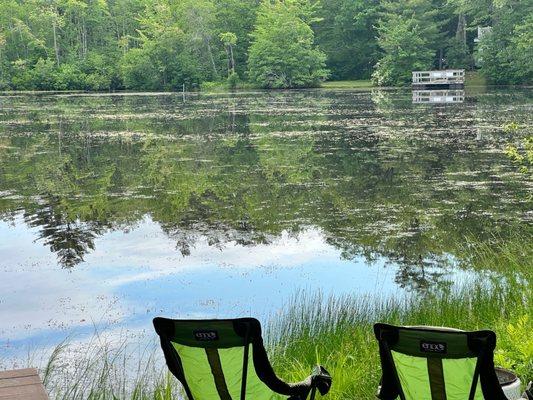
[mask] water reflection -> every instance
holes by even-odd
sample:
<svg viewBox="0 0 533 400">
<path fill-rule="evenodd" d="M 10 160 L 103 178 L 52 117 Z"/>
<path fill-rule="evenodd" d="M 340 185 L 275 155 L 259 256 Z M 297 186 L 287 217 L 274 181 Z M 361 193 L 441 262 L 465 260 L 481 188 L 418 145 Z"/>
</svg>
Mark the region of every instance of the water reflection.
<svg viewBox="0 0 533 400">
<path fill-rule="evenodd" d="M 63 212 L 59 206 L 61 199 L 57 197 L 48 195 L 42 195 L 40 199 L 39 205 L 30 212 L 26 211 L 24 214 L 24 221 L 30 227 L 38 228 L 37 240 L 41 241 L 44 245 L 49 246 L 50 250 L 56 254 L 60 264 L 66 268 L 70 268 L 83 261 L 85 254 L 94 249 L 94 242 L 95 238 L 103 233 L 106 227 L 102 221 L 96 220 L 88 221 L 84 222 L 70 218 Z"/>
<path fill-rule="evenodd" d="M 414 104 L 419 103 L 444 104 L 451 103 L 463 103 L 465 96 L 465 90 L 412 90 L 412 101 Z"/>
<path fill-rule="evenodd" d="M 149 303 L 151 313 L 167 300 L 171 315 L 228 314 L 237 309 L 227 288 L 234 287 L 239 298 L 262 297 L 245 304 L 254 315 L 261 305 L 276 307 L 299 286 L 339 288 L 348 293 L 382 287 L 422 291 L 453 284 L 458 264 L 465 260 L 464 238 L 512 240 L 511 231 L 527 237 L 531 230 L 530 177 L 516 172 L 503 153 L 505 142 L 520 137 L 524 131 L 504 132 L 499 127 L 511 121 L 521 126 L 530 126 L 531 92 L 518 89 L 466 96 L 461 107 L 420 107 L 413 105 L 410 91 L 308 91 L 196 95 L 184 102 L 180 95 L 115 95 L 5 96 L 0 99 L 0 220 L 14 228 L 1 230 L 0 245 L 4 283 L 16 280 L 26 286 L 2 291 L 8 295 L 1 309 L 32 310 L 32 291 L 24 289 L 32 279 L 49 276 L 64 282 L 49 285 L 58 296 L 80 289 L 83 302 L 99 293 L 122 299 L 119 318 L 135 319 Z M 248 273 L 224 269 L 236 259 L 252 267 Z M 208 294 L 217 292 L 215 306 L 206 310 L 202 305 Z M 50 303 L 43 317 L 62 309 Z M 191 266 L 199 266 L 194 275 L 183 272 Z M 175 293 L 195 300 L 178 302 Z M 21 257 L 31 247 L 36 254 L 28 258 Z M 166 299 L 154 293 L 164 287 Z M 299 266 L 289 273 L 286 268 L 292 264 Z M 71 317 L 63 324 L 76 324 Z M 66 275 L 58 266 L 72 271 Z M 280 295 L 272 302 L 272 292 Z"/>
<path fill-rule="evenodd" d="M 419 259 L 433 259 L 437 254 L 454 253 L 451 241 L 460 237 L 463 229 L 480 234 L 500 226 L 502 220 L 521 222 L 529 209 L 522 201 L 525 177 L 513 173 L 505 157 L 493 153 L 499 139 L 479 144 L 480 121 L 490 127 L 497 113 L 489 113 L 479 101 L 458 112 L 453 110 L 443 115 L 409 107 L 400 94 L 382 92 L 371 100 L 366 93 L 305 92 L 301 93 L 202 97 L 185 104 L 172 96 L 150 97 L 25 97 L 5 98 L 2 114 L 1 183 L 0 211 L 5 219 L 22 208 L 26 224 L 39 230 L 37 238 L 58 256 L 59 264 L 69 268 L 83 261 L 85 254 L 94 250 L 94 239 L 107 230 L 127 229 L 149 214 L 174 241 L 183 256 L 189 255 L 199 234 L 206 236 L 213 247 L 231 241 L 244 246 L 267 242 L 285 230 L 297 232 L 309 225 L 324 229 L 338 246 L 349 248 L 344 254 L 378 253 L 411 266 L 421 265 Z M 508 116 L 516 120 L 527 119 L 527 108 L 521 107 L 528 97 L 523 97 Z M 503 97 L 501 106 L 509 108 L 507 98 Z"/>
</svg>

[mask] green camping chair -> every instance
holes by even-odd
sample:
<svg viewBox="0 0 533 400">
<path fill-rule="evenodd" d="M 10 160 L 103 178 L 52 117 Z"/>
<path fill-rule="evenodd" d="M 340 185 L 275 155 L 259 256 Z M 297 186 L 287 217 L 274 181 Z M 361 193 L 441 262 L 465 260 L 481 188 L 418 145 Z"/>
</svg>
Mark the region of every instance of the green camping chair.
<svg viewBox="0 0 533 400">
<path fill-rule="evenodd" d="M 491 331 L 466 332 L 449 328 L 417 327 L 399 327 L 383 324 L 376 324 L 373 329 L 378 340 L 382 371 L 382 378 L 378 396 L 381 400 L 391 400 L 399 398 L 405 400 L 506 400 L 494 369 L 493 354 L 496 342 L 496 335 Z"/>
<path fill-rule="evenodd" d="M 153 322 L 156 331 L 160 338 L 167 365 L 172 374 L 181 382 L 189 400 L 266 400 L 286 398 L 297 400 L 305 400 L 310 393 L 313 400 L 317 389 L 324 396 L 331 386 L 331 378 L 324 368 L 318 366 L 309 377 L 301 382 L 292 384 L 286 383 L 276 376 L 269 362 L 262 340 L 260 323 L 256 319 L 250 318 L 219 320 L 175 320 L 156 317 Z M 248 367 L 253 362 L 253 368 Z"/>
</svg>

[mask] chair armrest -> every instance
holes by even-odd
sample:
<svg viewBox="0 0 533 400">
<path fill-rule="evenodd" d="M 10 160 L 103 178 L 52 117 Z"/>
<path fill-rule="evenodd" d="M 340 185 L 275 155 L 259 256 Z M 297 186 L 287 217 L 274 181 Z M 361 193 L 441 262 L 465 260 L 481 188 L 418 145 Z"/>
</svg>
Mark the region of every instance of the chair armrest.
<svg viewBox="0 0 533 400">
<path fill-rule="evenodd" d="M 312 375 L 311 373 L 312 386 L 317 388 L 322 396 L 326 395 L 329 391 L 331 387 L 332 383 L 332 379 L 329 373 L 323 366 L 317 365 L 313 370 Z"/>
<path fill-rule="evenodd" d="M 289 384 L 292 388 L 297 390 L 299 392 L 294 394 L 287 400 L 307 400 L 310 393 L 311 395 L 310 400 L 314 400 L 316 390 L 318 390 L 322 396 L 326 395 L 329 391 L 332 383 L 332 379 L 329 373 L 324 367 L 317 365 L 313 369 L 311 374 L 304 380 L 297 383 Z"/>
<path fill-rule="evenodd" d="M 315 367 L 310 375 L 302 381 L 293 383 L 289 383 L 282 380 L 276 375 L 269 361 L 261 338 L 258 338 L 252 342 L 253 348 L 253 361 L 255 370 L 257 375 L 262 382 L 274 392 L 286 396 L 291 396 L 290 399 L 295 400 L 305 400 L 311 392 L 318 390 L 322 395 L 326 394 L 331 386 L 331 378 L 329 374 L 323 367 L 319 366 Z"/>
</svg>

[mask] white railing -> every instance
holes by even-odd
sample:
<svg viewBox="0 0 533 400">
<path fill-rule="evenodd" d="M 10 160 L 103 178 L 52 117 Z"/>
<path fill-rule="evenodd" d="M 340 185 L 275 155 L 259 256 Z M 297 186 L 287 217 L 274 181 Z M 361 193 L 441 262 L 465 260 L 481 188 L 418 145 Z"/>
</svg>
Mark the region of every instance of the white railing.
<svg viewBox="0 0 533 400">
<path fill-rule="evenodd" d="M 464 84 L 465 76 L 465 69 L 459 69 L 455 70 L 446 70 L 424 71 L 412 71 L 412 83 L 420 85 L 429 84 Z"/>
<path fill-rule="evenodd" d="M 413 90 L 412 95 L 413 103 L 445 104 L 446 103 L 460 103 L 464 102 L 464 98 L 465 94 L 464 90 Z"/>
</svg>

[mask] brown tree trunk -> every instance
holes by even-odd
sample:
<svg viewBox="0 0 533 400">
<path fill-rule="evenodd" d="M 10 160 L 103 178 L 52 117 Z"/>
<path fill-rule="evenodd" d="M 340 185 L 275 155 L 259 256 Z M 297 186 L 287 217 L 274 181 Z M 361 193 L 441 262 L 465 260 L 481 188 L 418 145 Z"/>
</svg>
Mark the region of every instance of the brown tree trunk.
<svg viewBox="0 0 533 400">
<path fill-rule="evenodd" d="M 204 38 L 205 43 L 207 48 L 209 58 L 213 69 L 214 76 L 217 80 L 218 76 L 218 73 L 216 67 L 216 66 L 212 52 L 209 39 L 208 38 Z"/>
<path fill-rule="evenodd" d="M 460 41 L 466 46 L 466 18 L 464 14 L 460 14 L 458 17 L 458 22 L 456 32 L 456 39 Z"/>
<path fill-rule="evenodd" d="M 233 50 L 233 46 L 231 45 L 229 46 L 230 52 L 231 58 L 230 56 L 231 62 L 231 72 L 232 74 L 235 73 L 235 64 Z"/>
<path fill-rule="evenodd" d="M 59 56 L 59 49 L 57 39 L 57 28 L 56 21 L 54 21 L 53 24 L 53 33 L 54 49 L 56 61 L 57 66 L 59 67 L 60 63 Z"/>
</svg>

